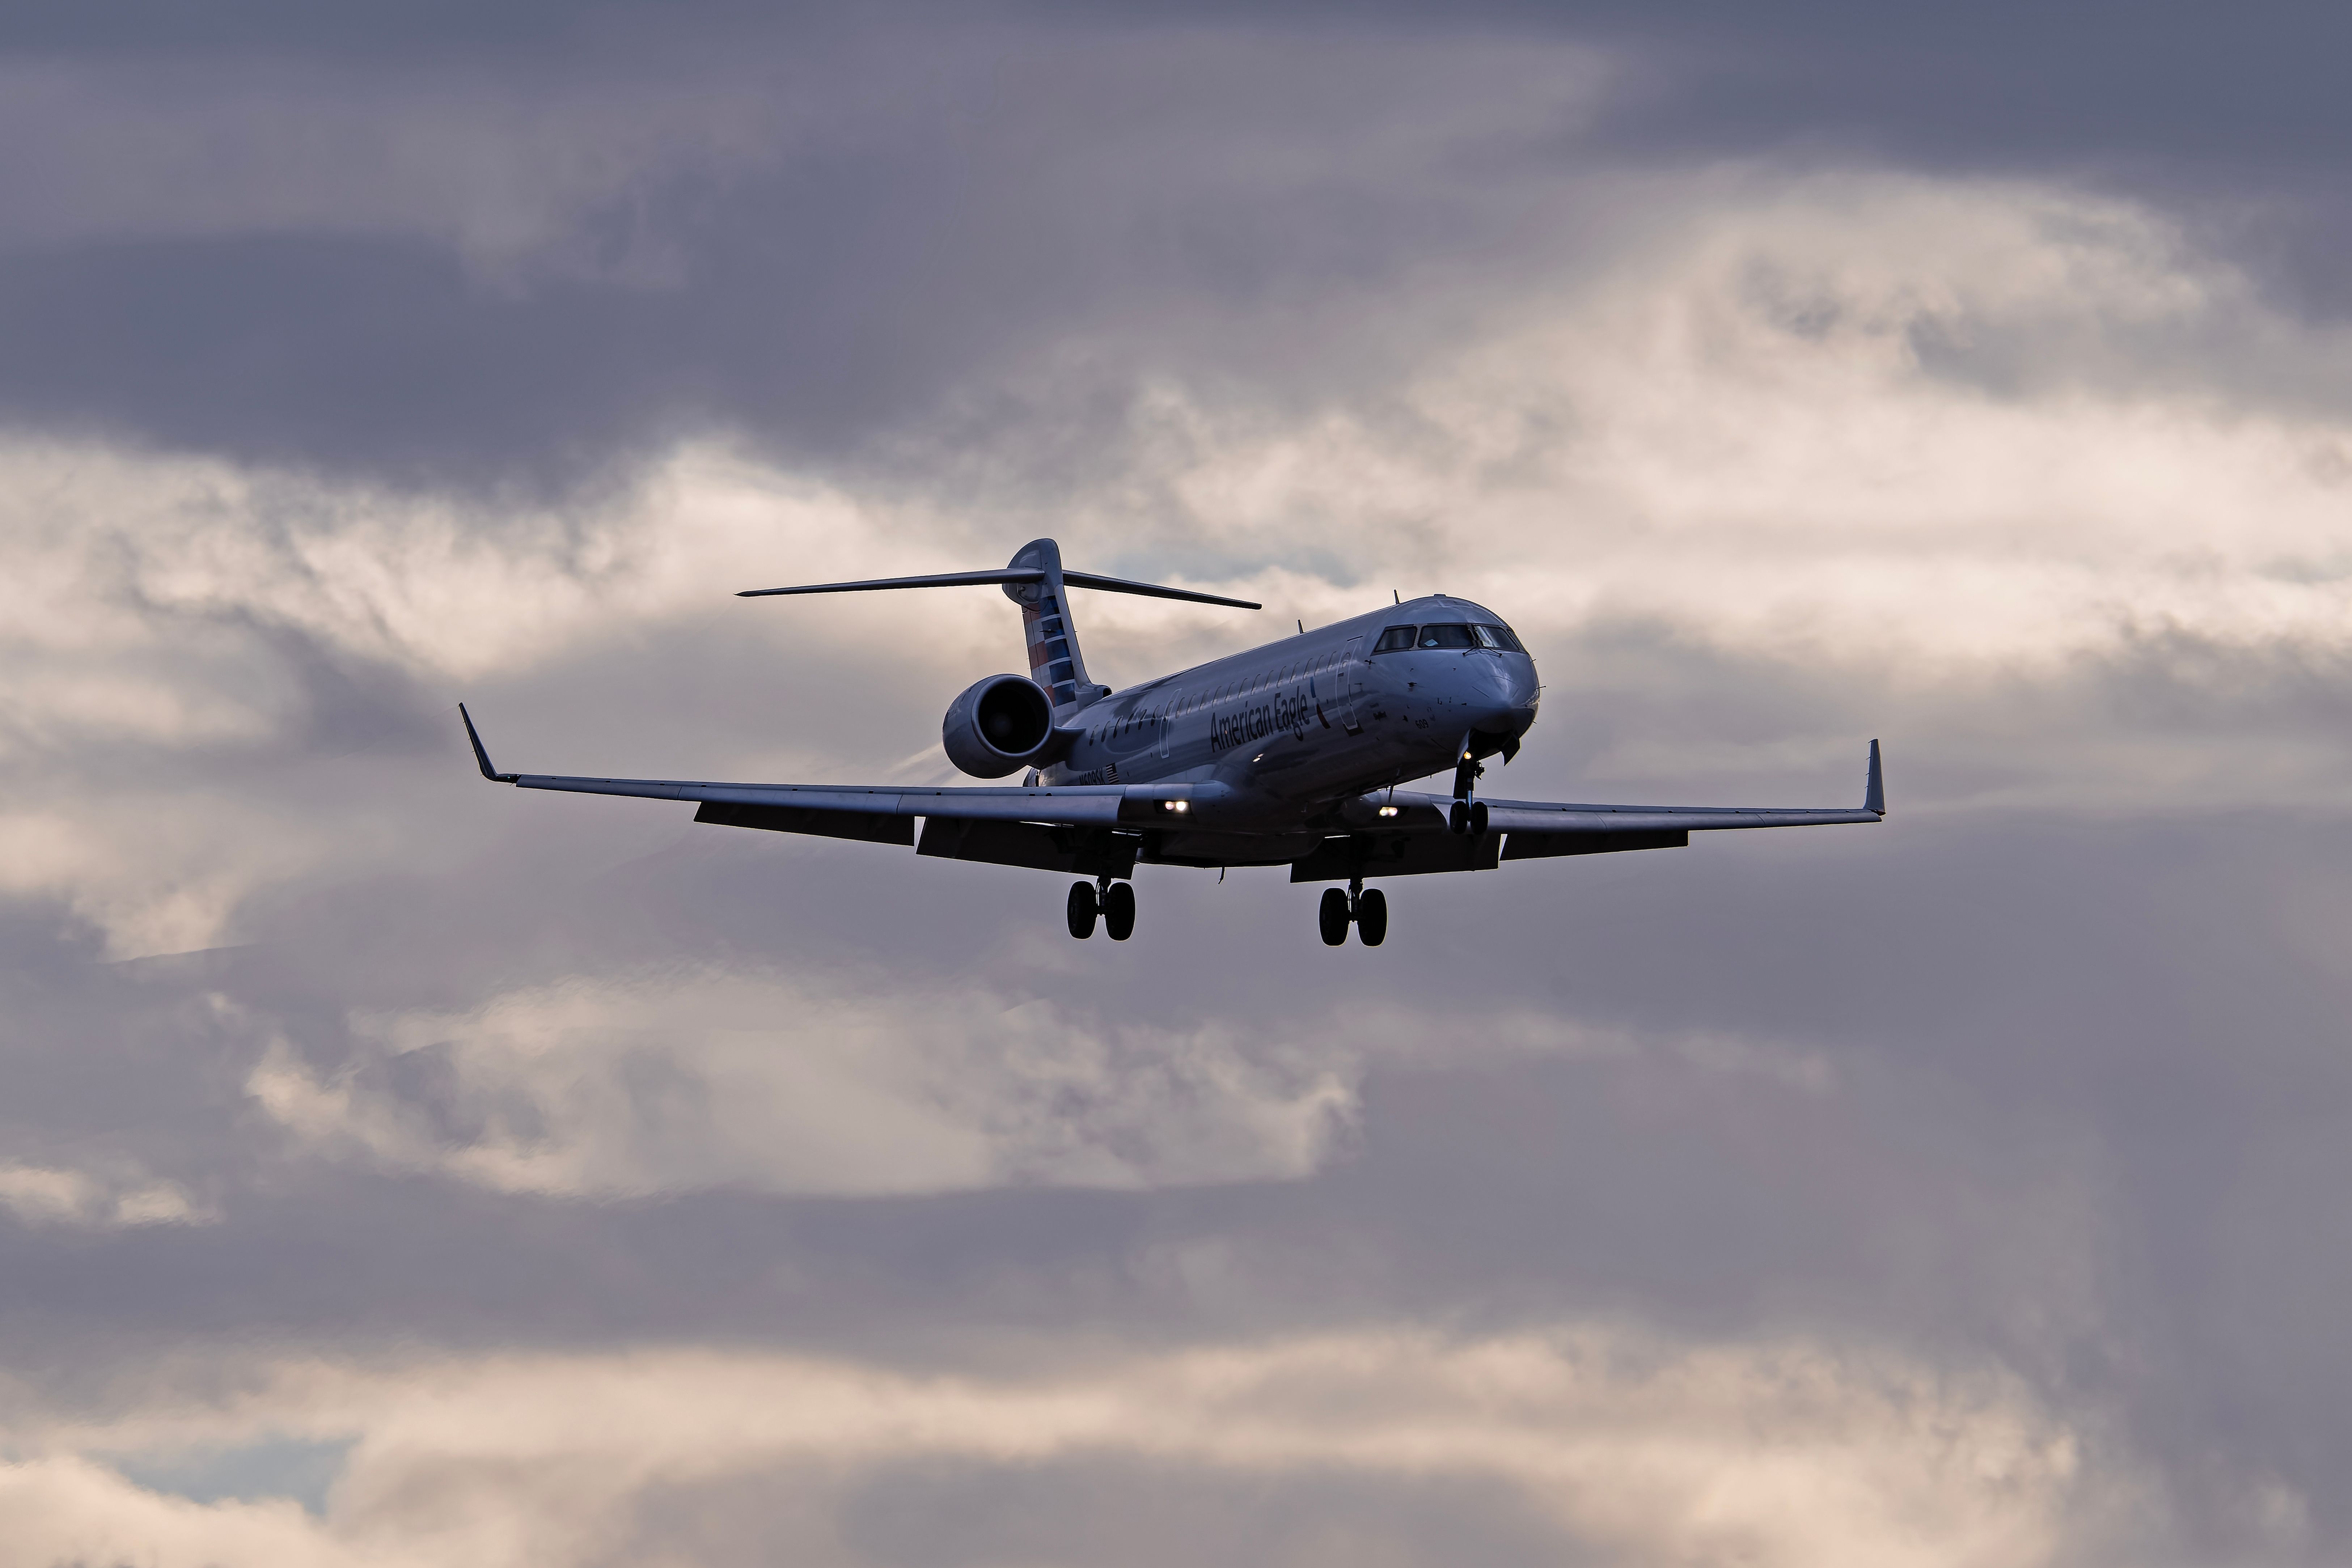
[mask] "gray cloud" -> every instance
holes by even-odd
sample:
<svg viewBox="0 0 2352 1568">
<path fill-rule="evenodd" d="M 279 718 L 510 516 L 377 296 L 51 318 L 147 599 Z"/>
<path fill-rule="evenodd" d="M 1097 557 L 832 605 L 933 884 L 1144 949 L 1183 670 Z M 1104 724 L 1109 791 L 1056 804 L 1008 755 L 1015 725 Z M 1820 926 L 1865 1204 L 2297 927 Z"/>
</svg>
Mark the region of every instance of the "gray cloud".
<svg viewBox="0 0 2352 1568">
<path fill-rule="evenodd" d="M 374 474 L 425 486 L 603 473 L 694 428 L 732 427 L 794 455 L 837 461 L 1045 362 L 1117 399 L 1130 375 L 1181 362 L 1283 397 L 1380 376 L 1401 331 L 1445 329 L 1370 304 L 1394 280 L 1524 264 L 1563 178 L 1726 157 L 2071 178 L 2172 206 L 2200 235 L 2314 310 L 2335 311 L 2327 172 L 2332 17 L 2298 10 L 2242 30 L 2141 11 L 1941 22 L 1827 5 L 1779 15 L 1496 8 L 1448 28 L 1301 10 L 1202 23 L 1002 12 L 950 25 L 884 16 L 852 27 L 712 6 L 648 16 L 598 7 L 552 7 L 491 24 L 442 14 L 329 26 L 260 6 L 186 55 L 165 23 L 35 35 L 11 92 L 4 331 L 11 346 L 0 402 L 16 421 Z M 1603 200 L 1569 219 L 1589 236 L 1640 218 Z M 2000 377 L 1999 343 L 1953 346 L 1956 361 Z M 1546 267 L 1577 267 L 1579 246 L 1555 239 Z M 2182 351 L 2206 361 L 2230 350 L 2224 334 Z"/>
</svg>

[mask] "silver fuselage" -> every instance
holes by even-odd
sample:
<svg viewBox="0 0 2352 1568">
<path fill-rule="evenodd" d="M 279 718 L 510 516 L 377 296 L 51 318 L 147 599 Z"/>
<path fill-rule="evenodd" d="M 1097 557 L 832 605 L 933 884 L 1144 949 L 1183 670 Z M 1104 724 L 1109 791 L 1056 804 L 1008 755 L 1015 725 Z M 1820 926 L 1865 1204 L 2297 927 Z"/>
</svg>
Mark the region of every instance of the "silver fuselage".
<svg viewBox="0 0 2352 1568">
<path fill-rule="evenodd" d="M 1239 864 L 1230 835 L 1312 835 L 1363 810 L 1360 798 L 1392 785 L 1454 769 L 1466 739 L 1483 756 L 1524 735 L 1536 717 L 1540 685 L 1528 654 L 1486 648 L 1373 651 L 1385 627 L 1432 623 L 1501 623 L 1501 618 L 1471 601 L 1434 595 L 1314 630 L 1107 695 L 1081 707 L 1066 726 L 1078 733 L 1065 760 L 1045 771 L 1040 782 L 1054 785 L 1181 783 L 1198 786 L 1186 823 L 1173 823 L 1163 858 Z M 1268 843 L 1264 858 L 1282 859 L 1289 846 Z"/>
</svg>

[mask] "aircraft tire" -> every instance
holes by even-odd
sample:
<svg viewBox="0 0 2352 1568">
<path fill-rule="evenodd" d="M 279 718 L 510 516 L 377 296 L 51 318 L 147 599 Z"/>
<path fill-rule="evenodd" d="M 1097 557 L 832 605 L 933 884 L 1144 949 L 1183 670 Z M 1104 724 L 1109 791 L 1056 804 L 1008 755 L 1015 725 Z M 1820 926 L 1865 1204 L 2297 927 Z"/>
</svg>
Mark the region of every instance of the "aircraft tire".
<svg viewBox="0 0 2352 1568">
<path fill-rule="evenodd" d="M 1322 940 L 1327 946 L 1339 946 L 1345 943 L 1350 918 L 1346 892 L 1333 886 L 1323 893 L 1318 912 L 1318 926 Z"/>
<path fill-rule="evenodd" d="M 1131 883 L 1119 881 L 1102 892 L 1099 901 L 1107 935 L 1114 941 L 1124 942 L 1133 934 L 1136 912 L 1136 901 Z"/>
<path fill-rule="evenodd" d="M 1356 920 L 1359 936 L 1362 945 L 1369 947 L 1381 946 L 1385 937 L 1388 921 L 1388 914 L 1384 894 L 1377 888 L 1364 890 L 1359 898 Z"/>
<path fill-rule="evenodd" d="M 1091 883 L 1081 881 L 1073 884 L 1067 898 L 1066 914 L 1069 933 L 1074 938 L 1084 939 L 1090 937 L 1094 932 L 1098 911 L 1098 903 L 1094 886 Z"/>
</svg>

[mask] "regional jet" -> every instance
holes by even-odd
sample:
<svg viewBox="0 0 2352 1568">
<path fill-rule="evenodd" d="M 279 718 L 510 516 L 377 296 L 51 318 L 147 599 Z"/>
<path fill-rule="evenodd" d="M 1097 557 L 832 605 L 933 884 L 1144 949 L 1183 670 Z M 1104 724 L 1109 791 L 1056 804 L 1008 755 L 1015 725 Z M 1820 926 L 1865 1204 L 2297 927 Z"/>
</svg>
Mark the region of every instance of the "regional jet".
<svg viewBox="0 0 2352 1568">
<path fill-rule="evenodd" d="M 1379 946 L 1388 930 L 1386 898 L 1369 878 L 1492 870 L 1506 862 L 1685 846 L 1692 831 L 1880 821 L 1885 813 L 1878 741 L 1870 742 L 1864 805 L 1857 810 L 1573 804 L 1488 799 L 1476 792 L 1486 758 L 1513 759 L 1537 716 L 1540 689 L 1534 663 L 1504 619 L 1478 604 L 1444 595 L 1415 599 L 1116 691 L 1090 681 L 1069 604 L 1073 587 L 1255 610 L 1256 602 L 1064 570 L 1055 540 L 1026 544 L 1005 569 L 744 591 L 740 598 L 996 584 L 1021 609 L 1030 673 L 989 675 L 950 704 L 941 727 L 945 755 L 963 773 L 992 780 L 1026 770 L 1020 785 L 940 787 L 756 784 L 518 774 L 497 771 L 464 705 L 459 709 L 482 775 L 520 788 L 698 801 L 694 821 L 913 847 L 918 854 L 1075 873 L 1066 904 L 1070 935 L 1129 939 L 1137 915 L 1131 877 L 1139 863 L 1217 869 L 1286 865 L 1293 883 L 1328 883 L 1318 909 L 1321 940 L 1340 946 L 1352 925 L 1363 946 Z M 1399 785 L 1451 772 L 1449 794 L 1404 790 Z"/>
</svg>

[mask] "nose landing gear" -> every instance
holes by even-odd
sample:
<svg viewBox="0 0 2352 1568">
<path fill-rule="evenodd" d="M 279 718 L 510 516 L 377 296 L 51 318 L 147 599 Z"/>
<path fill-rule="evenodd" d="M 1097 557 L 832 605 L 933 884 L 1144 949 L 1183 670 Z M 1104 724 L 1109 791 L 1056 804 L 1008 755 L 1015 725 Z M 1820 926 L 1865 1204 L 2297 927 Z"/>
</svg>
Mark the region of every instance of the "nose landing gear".
<svg viewBox="0 0 2352 1568">
<path fill-rule="evenodd" d="M 1345 945 L 1349 925 L 1356 925 L 1360 939 L 1365 946 L 1379 946 L 1385 938 L 1388 918 L 1384 894 L 1378 889 L 1365 890 L 1360 878 L 1353 880 L 1346 892 L 1334 886 L 1324 891 L 1318 910 L 1318 928 L 1323 942 L 1330 946 Z"/>
<path fill-rule="evenodd" d="M 1489 814 L 1486 802 L 1472 800 L 1474 782 L 1484 771 L 1476 760 L 1475 735 L 1474 731 L 1465 736 L 1459 747 L 1454 784 L 1454 800 L 1448 813 L 1448 828 L 1453 834 L 1482 836 L 1488 831 Z"/>
<path fill-rule="evenodd" d="M 1131 883 L 1103 879 L 1097 884 L 1081 881 L 1073 883 L 1066 901 L 1067 927 L 1073 938 L 1083 939 L 1092 936 L 1098 915 L 1112 941 L 1127 941 L 1132 935 L 1137 909 Z"/>
</svg>

